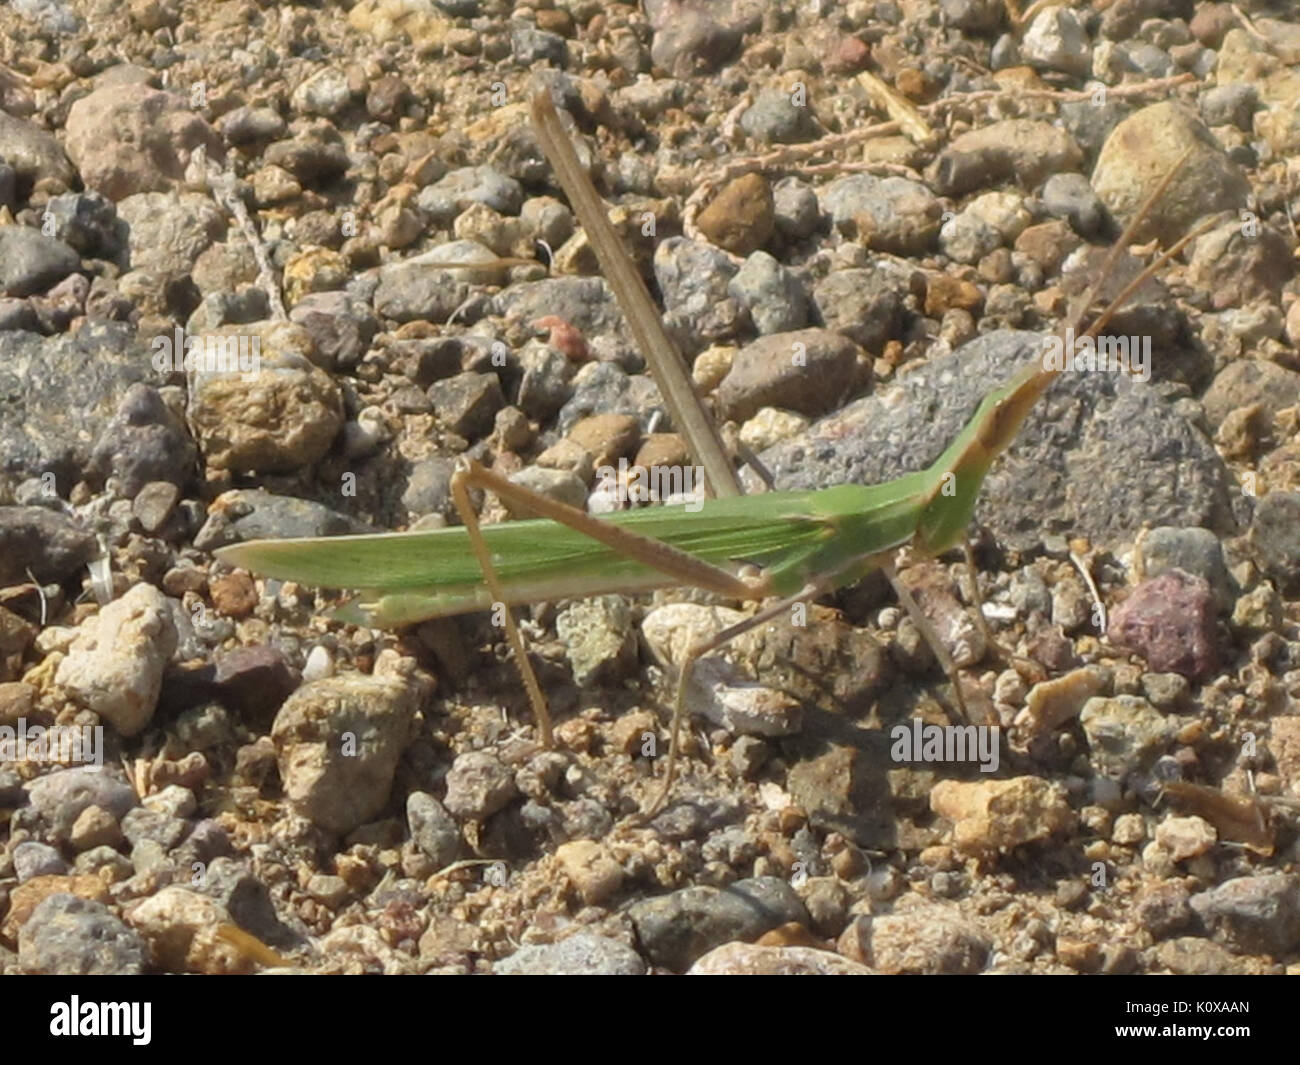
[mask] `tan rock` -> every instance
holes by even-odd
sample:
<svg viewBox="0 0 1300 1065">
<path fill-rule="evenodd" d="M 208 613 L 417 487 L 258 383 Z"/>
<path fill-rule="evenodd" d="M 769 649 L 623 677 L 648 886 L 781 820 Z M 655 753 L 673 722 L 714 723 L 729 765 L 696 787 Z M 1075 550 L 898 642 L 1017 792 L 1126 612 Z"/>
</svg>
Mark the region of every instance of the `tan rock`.
<svg viewBox="0 0 1300 1065">
<path fill-rule="evenodd" d="M 556 852 L 556 857 L 562 869 L 587 905 L 601 905 L 618 893 L 622 886 L 624 877 L 622 866 L 611 857 L 599 843 L 591 840 L 574 840 L 561 845 Z"/>
<path fill-rule="evenodd" d="M 1076 817 L 1067 801 L 1063 787 L 1038 778 L 1025 776 L 1006 780 L 966 782 L 947 780 L 936 785 L 930 795 L 931 810 L 953 822 L 953 841 L 959 850 L 972 854 L 989 854 L 1046 838 L 1073 825 Z"/>
<path fill-rule="evenodd" d="M 1099 669 L 1080 668 L 1060 677 L 1034 685 L 1027 694 L 1024 711 L 1027 727 L 1036 734 L 1053 731 L 1078 716 L 1087 700 L 1099 694 L 1105 687 L 1106 678 Z"/>
<path fill-rule="evenodd" d="M 1197 857 L 1210 851 L 1217 841 L 1217 832 L 1213 826 L 1199 816 L 1172 816 L 1166 818 L 1156 827 L 1155 840 L 1166 851 L 1175 862 Z"/>
<path fill-rule="evenodd" d="M 70 693 L 76 701 L 99 714 L 124 736 L 133 736 L 145 728 L 155 712 L 161 689 L 163 670 L 177 646 L 178 636 L 167 597 L 152 585 L 138 584 L 81 624 L 68 652 L 56 671 L 55 682 Z"/>
<path fill-rule="evenodd" d="M 231 923 L 229 913 L 214 899 L 179 886 L 168 886 L 128 910 L 126 919 L 145 939 L 155 964 L 172 972 L 185 972 L 219 975 L 252 973 L 256 966 L 254 960 L 232 942 L 223 937 L 221 928 Z"/>
</svg>

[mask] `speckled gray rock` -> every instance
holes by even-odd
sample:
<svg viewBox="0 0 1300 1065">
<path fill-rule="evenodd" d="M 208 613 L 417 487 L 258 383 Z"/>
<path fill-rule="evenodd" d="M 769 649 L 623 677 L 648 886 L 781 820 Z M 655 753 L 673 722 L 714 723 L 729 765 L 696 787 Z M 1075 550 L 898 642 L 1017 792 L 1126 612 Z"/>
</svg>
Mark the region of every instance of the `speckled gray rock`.
<svg viewBox="0 0 1300 1065">
<path fill-rule="evenodd" d="M 654 963 L 682 973 L 698 958 L 716 947 L 733 940 L 753 940 L 775 927 L 792 922 L 808 925 L 809 917 L 803 904 L 787 882 L 776 877 L 762 877 L 738 881 L 724 889 L 705 886 L 688 887 L 660 897 L 636 901 L 627 911 L 647 954 Z"/>
<path fill-rule="evenodd" d="M 577 685 L 584 688 L 596 683 L 613 683 L 625 678 L 637 663 L 636 642 L 628 600 L 619 595 L 606 595 L 573 601 L 560 612 L 556 620 L 557 635 L 565 645 L 565 652 Z"/>
<path fill-rule="evenodd" d="M 79 815 L 89 806 L 99 806 L 121 819 L 138 801 L 133 788 L 118 776 L 104 768 L 87 766 L 60 770 L 38 778 L 27 785 L 28 799 L 32 808 L 49 827 L 56 841 L 66 839 Z"/>
<path fill-rule="evenodd" d="M 145 270 L 163 279 L 177 279 L 187 277 L 200 253 L 226 234 L 225 218 L 210 197 L 196 193 L 178 193 L 173 191 L 142 193 L 124 198 L 117 203 L 117 215 L 128 226 L 128 253 L 131 270 Z"/>
<path fill-rule="evenodd" d="M 1074 140 L 1090 157 L 1094 157 L 1113 128 L 1134 110 L 1132 103 L 1112 95 L 1099 105 L 1096 99 L 1065 102 L 1059 108 L 1061 124 Z"/>
<path fill-rule="evenodd" d="M 899 336 L 903 321 L 903 304 L 911 279 L 893 262 L 883 261 L 874 267 L 836 270 L 815 284 L 812 299 L 825 328 L 842 334 L 872 353 L 879 354 L 888 340 Z"/>
<path fill-rule="evenodd" d="M 628 374 L 618 366 L 611 363 L 591 363 L 581 369 L 573 379 L 571 396 L 561 409 L 556 420 L 560 433 L 568 433 L 576 423 L 593 414 L 631 414 L 637 417 L 643 431 L 647 431 L 655 415 L 664 413 L 663 400 L 651 377 L 646 374 Z"/>
<path fill-rule="evenodd" d="M 820 221 L 821 211 L 816 192 L 810 184 L 798 178 L 788 177 L 778 181 L 773 190 L 775 227 L 779 233 L 793 240 L 800 240 L 812 235 Z"/>
<path fill-rule="evenodd" d="M 1066 219 L 1075 231 L 1086 238 L 1096 238 L 1101 235 L 1108 218 L 1104 207 L 1084 175 L 1076 173 L 1053 174 L 1044 184 L 1041 195 L 1045 209 L 1053 216 Z"/>
<path fill-rule="evenodd" d="M 401 503 L 411 515 L 421 516 L 439 514 L 448 519 L 453 519 L 456 512 L 450 489 L 450 480 L 455 468 L 456 459 L 446 456 L 434 456 L 414 463 L 407 477 L 407 481 L 401 497 Z"/>
<path fill-rule="evenodd" d="M 47 844 L 29 839 L 17 845 L 12 854 L 15 873 L 20 883 L 31 879 L 36 876 L 65 874 L 68 870 L 68 866 L 57 849 Z"/>
<path fill-rule="evenodd" d="M 803 328 L 808 322 L 808 302 L 806 293 L 800 278 L 765 251 L 756 251 L 749 255 L 729 284 L 728 291 L 746 307 L 757 330 L 763 334 L 786 332 Z"/>
<path fill-rule="evenodd" d="M 474 441 L 491 431 L 496 414 L 506 405 L 498 377 L 492 373 L 465 372 L 434 383 L 430 386 L 428 393 L 434 412 L 443 426 L 450 431 Z"/>
<path fill-rule="evenodd" d="M 939 7 L 950 24 L 964 30 L 976 33 L 987 34 L 997 29 L 1005 21 L 1006 13 L 1004 6 L 995 0 L 940 0 Z"/>
<path fill-rule="evenodd" d="M 523 191 L 520 183 L 489 166 L 474 166 L 453 170 L 436 182 L 423 189 L 417 197 L 417 206 L 434 224 L 447 225 L 457 215 L 473 203 L 481 203 L 503 214 L 518 214 L 523 202 Z"/>
<path fill-rule="evenodd" d="M 1199 527 L 1181 528 L 1162 526 L 1153 529 L 1142 539 L 1141 549 L 1144 576 L 1153 579 L 1168 570 L 1176 568 L 1207 581 L 1220 610 L 1230 609 L 1237 591 L 1236 584 L 1228 570 L 1221 541 L 1210 531 Z"/>
<path fill-rule="evenodd" d="M 289 313 L 290 320 L 304 327 L 310 335 L 314 344 L 316 364 L 330 370 L 347 370 L 353 368 L 365 353 L 377 330 L 378 323 L 367 305 L 343 292 L 308 293 L 298 301 Z"/>
<path fill-rule="evenodd" d="M 123 736 L 135 735 L 147 725 L 157 707 L 164 668 L 177 648 L 178 636 L 167 597 L 154 586 L 140 583 L 81 624 L 65 658 L 59 664 L 54 679 L 81 704 L 97 713 Z"/>
<path fill-rule="evenodd" d="M 247 865 L 231 857 L 221 856 L 193 871 L 191 876 L 197 876 L 199 889 L 219 902 L 239 926 L 266 943 L 284 947 L 292 943 L 298 938 L 294 930 L 280 920 L 266 884 L 255 875 Z"/>
<path fill-rule="evenodd" d="M 756 94 L 753 102 L 741 115 L 740 126 L 748 134 L 761 143 L 794 143 L 812 138 L 816 132 L 816 125 L 812 118 L 806 100 L 802 103 L 796 102 L 792 94 L 779 88 L 764 88 Z"/>
<path fill-rule="evenodd" d="M 1235 408 L 1259 403 L 1268 419 L 1276 417 L 1277 411 L 1300 402 L 1300 374 L 1274 363 L 1252 358 L 1235 359 L 1218 373 L 1200 400 L 1211 429 L 1217 430 Z"/>
<path fill-rule="evenodd" d="M 1115 780 L 1120 780 L 1147 769 L 1164 749 L 1178 729 L 1177 719 L 1166 718 L 1144 699 L 1135 696 L 1121 695 L 1109 698 L 1093 697 L 1085 703 L 1080 713 L 1080 721 L 1089 744 L 1092 764 L 1098 772 Z"/>
<path fill-rule="evenodd" d="M 561 65 L 566 61 L 567 53 L 565 39 L 558 34 L 540 30 L 526 23 L 512 23 L 510 27 L 510 38 L 513 57 L 519 63 L 525 65 L 544 60 L 550 64 Z"/>
<path fill-rule="evenodd" d="M 1003 244 L 1003 239 L 997 229 L 984 220 L 967 211 L 964 211 L 944 224 L 940 230 L 939 245 L 944 254 L 958 263 L 973 264 Z"/>
<path fill-rule="evenodd" d="M 1217 940 L 1242 953 L 1281 956 L 1288 954 L 1300 944 L 1300 877 L 1293 874 L 1268 873 L 1260 875 L 1238 877 L 1193 896 L 1190 901 L 1191 907 Z"/>
<path fill-rule="evenodd" d="M 75 250 L 62 241 L 25 226 L 12 225 L 0 227 L 0 296 L 27 296 L 47 289 L 80 267 L 80 258 Z"/>
<path fill-rule="evenodd" d="M 1266 494 L 1257 507 L 1249 530 L 1248 539 L 1251 550 L 1257 561 L 1267 574 L 1288 590 L 1300 584 L 1300 493 L 1276 491 Z"/>
<path fill-rule="evenodd" d="M 364 523 L 313 501 L 278 495 L 259 489 L 236 489 L 221 494 L 209 508 L 207 520 L 195 538 L 195 546 L 201 550 L 214 550 L 226 545 L 252 539 L 306 537 L 357 534 L 377 531 Z"/>
<path fill-rule="evenodd" d="M 822 211 L 830 216 L 837 229 L 868 247 L 902 255 L 919 254 L 930 249 L 939 230 L 942 212 L 940 202 L 929 189 L 917 182 L 901 177 L 880 178 L 865 174 L 857 174 L 837 179 L 818 192 Z"/>
<path fill-rule="evenodd" d="M 422 320 L 445 322 L 468 298 L 471 288 L 463 273 L 427 266 L 420 259 L 437 262 L 453 261 L 442 254 L 432 257 L 417 257 L 384 266 L 379 273 L 379 283 L 374 294 L 375 313 L 399 322 Z M 482 248 L 481 261 L 489 261 L 494 257 L 488 248 Z"/>
<path fill-rule="evenodd" d="M 424 792 L 412 792 L 407 799 L 406 812 L 411 839 L 421 851 L 440 869 L 449 865 L 459 857 L 463 845 L 459 826 L 444 806 L 433 796 Z"/>
<path fill-rule="evenodd" d="M 548 422 L 573 394 L 571 382 L 573 368 L 567 357 L 548 344 L 530 341 L 518 352 L 519 363 L 523 370 L 518 389 L 517 405 L 526 415 L 541 422 Z"/>
<path fill-rule="evenodd" d="M 541 945 L 526 945 L 507 958 L 495 962 L 492 969 L 493 975 L 644 975 L 646 965 L 635 950 L 623 943 L 597 934 L 581 932 L 557 943 Z"/>
<path fill-rule="evenodd" d="M 563 277 L 512 284 L 493 297 L 492 308 L 512 326 L 528 326 L 537 319 L 552 315 L 558 316 L 580 331 L 589 342 L 594 338 L 606 336 L 622 337 L 629 346 L 631 341 L 612 291 L 605 279 L 600 277 Z"/>
<path fill-rule="evenodd" d="M 485 751 L 471 751 L 457 756 L 446 778 L 445 808 L 459 820 L 484 820 L 505 807 L 518 794 L 513 771 L 495 756 Z"/>
<path fill-rule="evenodd" d="M 54 975 L 134 975 L 144 971 L 147 958 L 144 941 L 101 903 L 68 894 L 55 894 L 43 899 L 19 930 L 19 963 L 24 973 Z"/>
<path fill-rule="evenodd" d="M 93 320 L 74 333 L 45 338 L 24 332 L 0 332 L 0 455 L 5 456 L 0 478 L 6 475 L 18 479 L 54 473 L 56 490 L 65 498 L 85 470 L 93 444 L 118 408 L 130 385 L 153 378 L 147 349 L 127 323 Z"/>
<path fill-rule="evenodd" d="M 1242 82 L 1230 82 L 1207 89 L 1200 97 L 1198 103 L 1202 119 L 1210 126 L 1232 125 L 1247 131 L 1251 130 L 1251 118 L 1259 103 L 1259 94 L 1256 86 Z"/>
<path fill-rule="evenodd" d="M 678 78 L 710 73 L 719 69 L 738 53 L 743 29 L 733 23 L 730 4 L 706 3 L 679 4 L 668 0 L 650 0 L 646 5 L 647 17 L 654 32 L 651 48 L 651 58 L 656 66 Z"/>
<path fill-rule="evenodd" d="M 738 270 L 727 254 L 714 246 L 680 237 L 671 237 L 657 244 L 654 257 L 654 270 L 665 308 L 665 324 L 685 354 L 691 354 L 712 343 L 735 336 L 748 324 L 749 316 L 741 302 L 729 293 L 729 283 Z"/>
<path fill-rule="evenodd" d="M 121 820 L 122 832 L 128 842 L 134 846 L 143 841 L 149 841 L 157 844 L 164 850 L 169 850 L 181 842 L 189 826 L 184 819 L 141 806 L 133 808 Z"/>
<path fill-rule="evenodd" d="M 1235 529 L 1228 495 L 1233 478 L 1208 441 L 1151 387 L 1120 373 L 1065 373 L 1032 411 L 1014 445 L 995 463 L 983 487 L 974 517 L 1007 545 L 1025 550 L 1038 544 L 1046 533 L 1085 535 L 1100 544 L 1114 545 L 1129 541 L 1143 523 L 1205 527 L 1225 533 Z M 777 489 L 804 489 L 846 483 L 874 484 L 923 468 L 935 459 L 959 432 L 993 382 L 1007 381 L 1019 366 L 1042 354 L 1043 337 L 1036 333 L 997 330 L 906 376 L 895 388 L 859 400 L 759 456 L 775 475 Z"/>
<path fill-rule="evenodd" d="M 137 383 L 127 391 L 117 411 L 101 433 L 91 457 L 88 470 L 102 478 L 117 477 L 122 497 L 134 499 L 148 482 L 165 482 L 182 489 L 194 475 L 197 459 L 197 447 L 182 419 L 168 407 L 156 389 Z"/>
</svg>

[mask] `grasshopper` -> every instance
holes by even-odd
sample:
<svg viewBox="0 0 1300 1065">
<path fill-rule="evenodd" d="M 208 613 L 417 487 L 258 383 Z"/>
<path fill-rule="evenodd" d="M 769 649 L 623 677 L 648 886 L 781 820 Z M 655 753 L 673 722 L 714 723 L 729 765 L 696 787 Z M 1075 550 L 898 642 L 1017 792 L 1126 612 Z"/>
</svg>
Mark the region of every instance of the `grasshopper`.
<svg viewBox="0 0 1300 1065">
<path fill-rule="evenodd" d="M 695 661 L 801 602 L 855 583 L 875 570 L 883 571 L 952 682 L 957 708 L 966 715 L 960 682 L 952 658 L 896 573 L 895 558 L 905 548 L 921 559 L 941 555 L 965 542 L 983 480 L 995 460 L 1014 441 L 1029 411 L 1061 371 L 1033 361 L 985 396 L 961 432 L 929 466 L 886 483 L 742 496 L 731 464 L 663 330 L 644 287 L 577 162 L 548 97 L 536 96 L 532 113 L 540 138 L 653 367 L 673 416 L 705 470 L 714 497 L 696 508 L 665 506 L 619 512 L 600 519 L 520 486 L 469 458 L 460 461 L 450 486 L 463 526 L 422 532 L 245 542 L 218 550 L 219 560 L 260 574 L 320 587 L 361 589 L 362 598 L 337 616 L 381 629 L 502 606 L 505 631 L 545 746 L 553 743 L 548 707 L 509 607 L 549 600 L 693 585 L 731 599 L 769 603 L 750 617 L 690 647 L 680 663 L 673 705 L 667 765 L 657 794 L 641 816 L 650 817 L 664 806 L 673 788 L 689 678 Z M 1122 252 L 1181 164 L 1180 158 L 1133 218 L 1070 317 L 1079 338 L 1095 338 L 1138 287 L 1214 220 L 1196 228 L 1141 271 L 1084 330 L 1078 330 Z M 470 500 L 470 489 L 489 489 L 506 505 L 533 513 L 537 518 L 481 526 Z"/>
</svg>

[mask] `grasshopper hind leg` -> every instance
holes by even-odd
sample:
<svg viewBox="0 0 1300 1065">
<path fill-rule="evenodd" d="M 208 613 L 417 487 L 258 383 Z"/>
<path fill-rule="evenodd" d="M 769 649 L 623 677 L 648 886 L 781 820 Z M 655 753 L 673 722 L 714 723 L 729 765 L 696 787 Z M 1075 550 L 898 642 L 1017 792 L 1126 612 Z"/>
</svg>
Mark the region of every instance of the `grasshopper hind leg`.
<svg viewBox="0 0 1300 1065">
<path fill-rule="evenodd" d="M 894 590 L 899 600 L 937 660 L 951 684 L 958 718 L 963 724 L 972 721 L 963 692 L 959 672 L 951 655 L 927 616 L 923 612 L 910 591 L 899 577 L 895 565 L 891 562 L 882 562 L 880 568 Z"/>
<path fill-rule="evenodd" d="M 678 679 L 675 686 L 668 758 L 664 776 L 656 795 L 648 807 L 632 819 L 632 823 L 643 823 L 654 817 L 664 808 L 670 795 L 677 768 L 681 727 L 686 717 L 686 696 L 694 666 L 700 658 L 724 646 L 747 631 L 767 623 L 790 609 L 794 604 L 816 597 L 827 590 L 827 583 L 810 583 L 793 595 L 779 600 L 755 614 L 692 646 L 680 662 Z"/>
</svg>

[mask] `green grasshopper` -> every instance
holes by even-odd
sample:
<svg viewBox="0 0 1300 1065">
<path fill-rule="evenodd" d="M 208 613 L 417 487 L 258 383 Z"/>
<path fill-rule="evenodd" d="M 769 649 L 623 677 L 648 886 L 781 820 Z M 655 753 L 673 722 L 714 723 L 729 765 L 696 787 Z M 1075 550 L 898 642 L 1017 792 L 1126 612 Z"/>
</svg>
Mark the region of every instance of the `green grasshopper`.
<svg viewBox="0 0 1300 1065">
<path fill-rule="evenodd" d="M 985 397 L 962 431 L 929 467 L 882 484 L 739 496 L 731 466 L 706 465 L 712 490 L 732 497 L 709 499 L 692 512 L 681 506 L 652 507 L 596 517 L 527 489 L 469 459 L 462 460 L 452 478 L 452 498 L 465 525 L 433 531 L 249 542 L 219 549 L 219 560 L 264 575 L 320 587 L 362 589 L 362 598 L 337 616 L 374 627 L 394 628 L 433 618 L 505 607 L 502 620 L 545 746 L 552 743 L 550 714 L 509 607 L 549 600 L 692 586 L 743 601 L 777 600 L 746 619 L 692 646 L 679 665 L 666 770 L 658 794 L 642 816 L 650 816 L 664 806 L 673 785 L 688 682 L 695 660 L 804 601 L 854 583 L 876 570 L 884 572 L 952 682 L 957 704 L 964 714 L 960 682 L 950 656 L 894 570 L 900 548 L 926 559 L 963 544 L 984 477 L 997 457 L 1013 442 L 1031 408 L 1060 372 L 1035 361 Z M 649 297 L 625 253 L 608 251 L 617 241 L 590 186 L 577 187 L 568 141 L 552 155 L 558 123 L 548 101 L 534 100 L 534 118 L 543 141 L 609 276 L 618 270 L 635 281 L 615 287 L 643 346 L 668 343 L 662 336 L 646 338 Z M 1180 159 L 1133 218 L 1076 311 L 1087 314 L 1120 253 L 1181 164 Z M 1146 267 L 1079 336 L 1094 338 L 1135 290 L 1207 226 L 1200 226 Z M 490 490 L 509 506 L 537 514 L 535 518 L 481 527 L 468 495 L 473 488 Z M 687 435 L 698 457 L 717 443 L 688 428 Z M 625 297 L 628 286 L 638 285 L 645 302 L 630 307 Z M 697 408 L 674 418 L 680 427 L 700 420 Z"/>
</svg>

